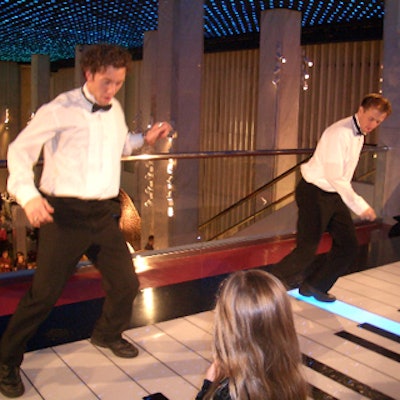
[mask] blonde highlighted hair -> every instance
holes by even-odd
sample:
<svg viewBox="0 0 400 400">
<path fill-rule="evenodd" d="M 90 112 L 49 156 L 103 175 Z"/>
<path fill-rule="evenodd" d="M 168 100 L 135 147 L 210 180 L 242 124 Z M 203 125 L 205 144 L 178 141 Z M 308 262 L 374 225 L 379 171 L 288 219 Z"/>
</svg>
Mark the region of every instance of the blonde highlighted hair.
<svg viewBox="0 0 400 400">
<path fill-rule="evenodd" d="M 299 400 L 306 399 L 308 390 L 307 384 L 302 374 L 301 355 L 293 321 L 291 305 L 287 294 L 281 282 L 270 274 L 260 270 L 249 270 L 233 273 L 221 286 L 215 310 L 215 318 L 213 350 L 217 369 L 217 376 L 205 398 L 211 400 L 221 381 L 228 378 L 230 395 L 233 400 Z"/>
</svg>

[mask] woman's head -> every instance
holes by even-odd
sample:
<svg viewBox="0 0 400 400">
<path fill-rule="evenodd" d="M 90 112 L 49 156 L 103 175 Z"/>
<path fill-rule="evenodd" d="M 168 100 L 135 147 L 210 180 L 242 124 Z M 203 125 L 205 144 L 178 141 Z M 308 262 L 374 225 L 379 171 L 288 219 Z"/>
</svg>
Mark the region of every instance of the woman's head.
<svg viewBox="0 0 400 400">
<path fill-rule="evenodd" d="M 220 370 L 220 378 L 228 377 L 230 381 L 231 392 L 238 390 L 235 398 L 256 400 L 265 396 L 269 399 L 279 398 L 283 400 L 293 398 L 301 399 L 302 397 L 291 397 L 280 393 L 283 384 L 288 386 L 292 375 L 295 382 L 305 384 L 299 371 L 301 358 L 293 320 L 290 300 L 281 282 L 273 276 L 260 270 L 250 270 L 235 272 L 225 281 L 221 287 L 216 306 L 214 336 L 214 348 L 215 358 Z M 247 393 L 247 397 L 243 397 L 243 393 Z"/>
</svg>

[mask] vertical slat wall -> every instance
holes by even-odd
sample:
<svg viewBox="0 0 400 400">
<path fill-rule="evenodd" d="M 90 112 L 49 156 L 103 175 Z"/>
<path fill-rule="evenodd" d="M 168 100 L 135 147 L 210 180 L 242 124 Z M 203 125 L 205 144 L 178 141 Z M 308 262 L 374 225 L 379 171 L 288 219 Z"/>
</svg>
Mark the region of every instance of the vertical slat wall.
<svg viewBox="0 0 400 400">
<path fill-rule="evenodd" d="M 382 41 L 368 41 L 366 42 L 357 42 L 335 43 L 320 45 L 309 45 L 303 47 L 305 55 L 315 64 L 310 70 L 309 90 L 303 92 L 301 98 L 300 128 L 299 137 L 299 147 L 314 147 L 324 129 L 333 122 L 356 111 L 360 101 L 364 95 L 370 92 L 380 91 Z M 372 136 L 368 138 L 369 143 L 376 141 L 376 137 Z"/>
<path fill-rule="evenodd" d="M 314 147 L 323 130 L 331 123 L 354 112 L 364 94 L 380 89 L 382 41 L 365 41 L 303 46 L 304 55 L 315 64 L 310 70 L 309 90 L 301 92 L 299 124 L 299 148 Z M 202 121 L 202 133 L 201 142 L 202 150 L 252 150 L 254 144 L 258 73 L 258 50 L 241 51 L 205 54 L 204 61 Z M 200 179 L 200 223 L 203 223 L 216 214 L 254 190 L 252 160 L 239 158 L 203 160 Z M 241 216 L 246 217 L 252 210 L 242 209 L 212 227 L 203 236 L 212 237 L 215 232 L 229 226 Z M 369 143 L 375 143 L 377 138 L 373 135 L 367 139 Z"/>
<path fill-rule="evenodd" d="M 204 59 L 202 121 L 201 149 L 205 151 L 232 150 L 251 150 L 254 146 L 254 137 L 257 95 L 258 69 L 258 50 L 246 50 L 229 52 L 206 54 Z M 252 191 L 252 176 L 253 172 L 250 160 L 246 158 L 218 158 L 201 161 L 200 176 L 201 193 L 200 222 L 205 221 Z M 219 225 L 214 227 L 217 231 L 225 226 L 229 226 L 230 222 L 236 215 L 231 215 L 226 221 L 220 221 Z M 249 210 L 240 210 L 235 212 L 248 214 Z"/>
</svg>

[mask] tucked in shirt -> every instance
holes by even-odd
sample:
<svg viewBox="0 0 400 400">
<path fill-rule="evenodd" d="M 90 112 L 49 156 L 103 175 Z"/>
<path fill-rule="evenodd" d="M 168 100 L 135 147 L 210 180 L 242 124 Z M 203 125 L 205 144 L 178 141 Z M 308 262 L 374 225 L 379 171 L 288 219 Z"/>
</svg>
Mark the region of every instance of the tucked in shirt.
<svg viewBox="0 0 400 400">
<path fill-rule="evenodd" d="M 315 185 L 321 189 L 328 192 L 337 192 L 341 197 L 344 202 L 355 214 L 360 215 L 369 207 L 368 203 L 360 196 L 355 192 L 351 184 L 352 179 L 359 160 L 360 155 L 364 142 L 364 136 L 358 134 L 357 130 L 352 117 L 347 117 L 333 124 L 324 131 L 310 160 L 301 166 L 302 177 L 308 182 Z"/>
<path fill-rule="evenodd" d="M 33 166 L 37 161 L 43 148 L 44 165 L 39 187 L 42 192 L 50 195 L 95 200 L 112 198 L 118 195 L 120 183 L 121 156 L 131 154 L 133 150 L 143 145 L 143 135 L 129 133 L 122 107 L 116 99 L 112 99 L 112 108 L 108 111 L 91 112 L 92 104 L 82 95 L 82 89 L 78 88 L 61 94 L 49 103 L 42 106 L 31 121 L 8 147 L 8 168 L 10 174 L 8 180 L 8 191 L 15 196 L 18 202 L 23 206 L 30 200 L 40 194 L 34 182 Z M 84 86 L 86 96 L 91 97 Z"/>
</svg>

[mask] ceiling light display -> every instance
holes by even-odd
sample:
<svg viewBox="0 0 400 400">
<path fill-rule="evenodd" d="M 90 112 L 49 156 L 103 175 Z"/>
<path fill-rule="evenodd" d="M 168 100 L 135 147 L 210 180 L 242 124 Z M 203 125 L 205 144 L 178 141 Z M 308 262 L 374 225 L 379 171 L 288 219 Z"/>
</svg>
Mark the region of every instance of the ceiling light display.
<svg viewBox="0 0 400 400">
<path fill-rule="evenodd" d="M 48 54 L 51 62 L 75 58 L 75 46 L 81 44 L 91 44 L 100 42 L 113 43 L 132 49 L 143 47 L 144 32 L 158 29 L 158 0 L 79 0 L 0 0 L 0 61 L 30 62 L 32 54 Z M 260 13 L 268 9 L 283 8 L 300 11 L 302 15 L 302 27 L 357 22 L 367 22 L 372 19 L 384 19 L 384 0 L 243 0 L 204 0 L 204 36 L 207 40 L 260 32 Z"/>
</svg>

